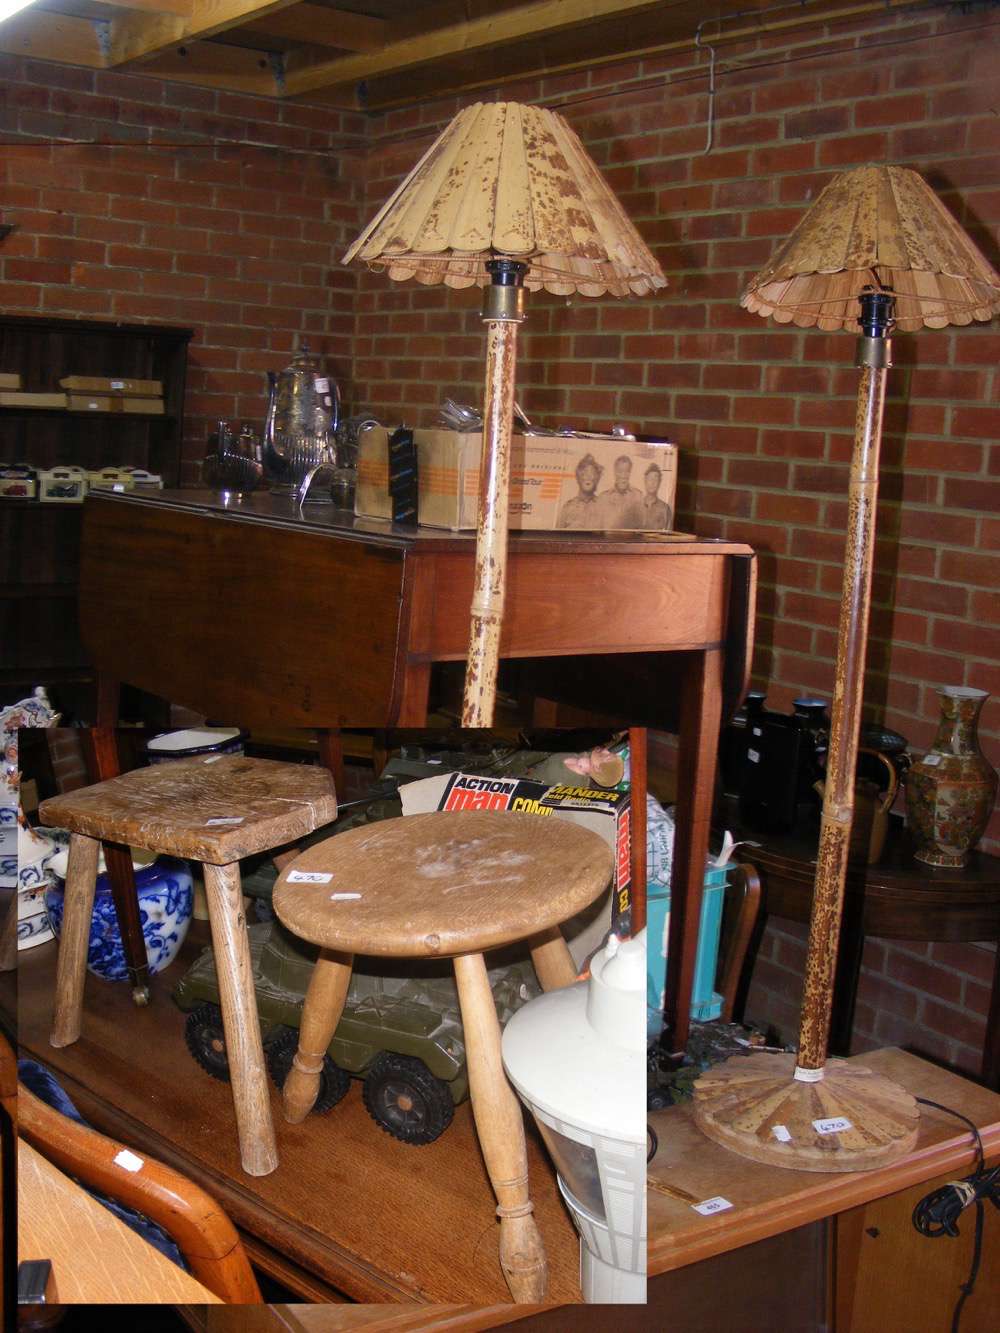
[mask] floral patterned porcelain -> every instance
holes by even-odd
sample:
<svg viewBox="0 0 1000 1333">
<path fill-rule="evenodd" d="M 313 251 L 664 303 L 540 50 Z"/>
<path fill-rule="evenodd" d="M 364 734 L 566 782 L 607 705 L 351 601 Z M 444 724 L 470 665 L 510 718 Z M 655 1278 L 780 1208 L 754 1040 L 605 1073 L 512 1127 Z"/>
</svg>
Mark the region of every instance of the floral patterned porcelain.
<svg viewBox="0 0 1000 1333">
<path fill-rule="evenodd" d="M 32 696 L 0 709 L 0 887 L 20 888 L 18 881 L 18 860 L 19 784 L 17 732 L 22 727 L 55 726 L 60 717 L 52 708 L 43 688 L 37 688 Z"/>
<path fill-rule="evenodd" d="M 968 863 L 969 853 L 984 832 L 997 794 L 998 777 L 980 750 L 977 730 L 979 714 L 989 693 L 969 687 L 949 686 L 938 689 L 941 711 L 938 733 L 928 753 L 910 767 L 906 779 L 907 821 L 912 833 L 915 859 L 934 866 L 961 867 Z"/>
<path fill-rule="evenodd" d="M 50 864 L 60 850 L 58 842 L 30 827 L 23 813 L 18 811 L 16 828 L 17 850 L 15 869 L 17 880 L 17 948 L 24 949 L 41 943 L 53 937 L 44 902 L 44 890 L 54 882 Z"/>
<path fill-rule="evenodd" d="M 191 918 L 193 897 L 191 871 L 186 861 L 160 856 L 156 861 L 134 871 L 150 972 L 155 974 L 168 967 L 175 957 L 186 935 Z M 127 980 L 126 961 L 107 875 L 98 875 L 88 952 L 87 970 L 110 981 Z M 45 904 L 53 931 L 58 936 L 61 929 L 64 901 L 63 886 L 51 887 L 45 894 Z"/>
</svg>

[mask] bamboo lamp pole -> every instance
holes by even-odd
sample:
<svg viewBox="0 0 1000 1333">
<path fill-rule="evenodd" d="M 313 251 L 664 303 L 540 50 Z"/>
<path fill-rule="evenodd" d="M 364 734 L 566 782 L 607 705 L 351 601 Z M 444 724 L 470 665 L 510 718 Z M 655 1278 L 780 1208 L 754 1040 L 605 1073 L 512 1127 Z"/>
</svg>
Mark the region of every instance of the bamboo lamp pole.
<svg viewBox="0 0 1000 1333">
<path fill-rule="evenodd" d="M 508 494 L 518 325 L 524 318 L 524 291 L 545 290 L 555 295 L 638 296 L 665 286 L 665 277 L 573 131 L 560 116 L 542 108 L 511 103 L 487 103 L 463 107 L 345 254 L 344 263 L 358 261 L 398 282 L 413 278 L 419 283 L 485 287 L 483 317 L 487 327 L 486 372 L 478 528 L 462 721 L 465 727 L 488 727 L 493 723 L 506 576 Z"/>
<path fill-rule="evenodd" d="M 861 327 L 856 364 L 860 367 L 827 770 L 807 953 L 797 1056 L 739 1056 L 704 1074 L 695 1085 L 696 1121 L 709 1137 L 754 1160 L 806 1170 L 849 1171 L 876 1167 L 909 1151 L 916 1143 L 918 1114 L 914 1098 L 892 1082 L 863 1068 L 826 1058 L 851 830 L 873 563 L 880 444 L 887 372 L 891 365 L 891 330 L 964 324 L 1000 313 L 1000 278 L 917 174 L 899 167 L 867 167 L 842 174 L 829 185 L 770 264 L 747 288 L 742 304 L 780 322 L 831 329 Z"/>
</svg>

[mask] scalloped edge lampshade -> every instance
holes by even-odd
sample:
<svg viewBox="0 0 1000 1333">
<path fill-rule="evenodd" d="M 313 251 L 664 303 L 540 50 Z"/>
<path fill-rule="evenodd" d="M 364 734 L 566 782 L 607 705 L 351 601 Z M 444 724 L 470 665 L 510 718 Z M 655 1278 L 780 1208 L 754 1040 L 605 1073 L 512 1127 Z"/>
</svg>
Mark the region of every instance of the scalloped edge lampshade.
<svg viewBox="0 0 1000 1333">
<path fill-rule="evenodd" d="M 857 332 L 858 298 L 863 289 L 892 291 L 896 299 L 896 329 L 902 332 L 989 320 L 1000 312 L 1000 277 L 919 174 L 902 166 L 864 166 L 840 174 L 827 185 L 768 265 L 752 280 L 740 301 L 746 309 L 796 326 Z"/>
<path fill-rule="evenodd" d="M 345 254 L 344 264 L 358 260 L 398 281 L 414 277 L 418 282 L 462 288 L 489 283 L 485 262 L 507 257 L 527 263 L 526 288 L 562 295 L 642 295 L 667 285 L 661 269 L 574 132 L 561 116 L 544 108 L 504 102 L 474 104 L 460 111 Z"/>
</svg>

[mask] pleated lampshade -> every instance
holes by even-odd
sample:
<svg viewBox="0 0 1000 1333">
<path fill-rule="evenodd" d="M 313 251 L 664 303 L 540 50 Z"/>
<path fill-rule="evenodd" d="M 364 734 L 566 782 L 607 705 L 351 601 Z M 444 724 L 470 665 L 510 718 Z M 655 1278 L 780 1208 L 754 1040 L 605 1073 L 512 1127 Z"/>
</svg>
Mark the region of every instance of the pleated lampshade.
<svg viewBox="0 0 1000 1333">
<path fill-rule="evenodd" d="M 863 290 L 890 291 L 896 298 L 896 330 L 903 331 L 989 320 L 1000 312 L 1000 277 L 918 173 L 899 166 L 864 166 L 841 174 L 828 184 L 765 269 L 752 280 L 740 301 L 745 308 L 784 323 L 857 333 L 858 299 Z"/>
<path fill-rule="evenodd" d="M 526 288 L 560 294 L 580 293 L 587 296 L 644 294 L 667 285 L 661 269 L 573 131 L 556 112 L 516 103 L 479 103 L 459 112 L 343 257 L 346 264 L 358 260 L 398 281 L 414 277 L 418 282 L 462 288 L 490 282 L 485 266 L 490 259 L 507 258 L 527 263 Z"/>
</svg>

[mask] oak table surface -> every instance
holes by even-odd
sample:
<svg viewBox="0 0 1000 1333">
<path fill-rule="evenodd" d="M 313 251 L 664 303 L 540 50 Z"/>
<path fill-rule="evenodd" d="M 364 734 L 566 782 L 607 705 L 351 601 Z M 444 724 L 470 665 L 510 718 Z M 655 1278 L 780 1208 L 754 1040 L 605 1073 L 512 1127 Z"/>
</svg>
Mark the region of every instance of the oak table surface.
<svg viewBox="0 0 1000 1333">
<path fill-rule="evenodd" d="M 950 1171 L 956 1179 L 974 1169 L 977 1158 L 971 1135 L 960 1120 L 921 1105 L 917 1146 L 894 1163 L 865 1172 L 824 1174 L 763 1165 L 726 1150 L 703 1135 L 694 1123 L 692 1102 L 686 1102 L 649 1116 L 659 1140 L 658 1152 L 648 1167 L 649 1237 L 649 1270 L 651 1275 L 676 1269 L 895 1193 Z M 913 1094 L 955 1108 L 979 1126 L 987 1161 L 1000 1155 L 1000 1096 L 895 1048 L 853 1056 L 851 1064 L 867 1066 L 892 1079 Z M 694 1210 L 694 1205 L 721 1196 L 733 1207 L 704 1216 Z"/>
<path fill-rule="evenodd" d="M 18 1145 L 18 1260 L 49 1259 L 52 1263 L 57 1299 L 60 1304 L 220 1303 L 219 1298 L 136 1233 L 22 1140 Z"/>
</svg>

